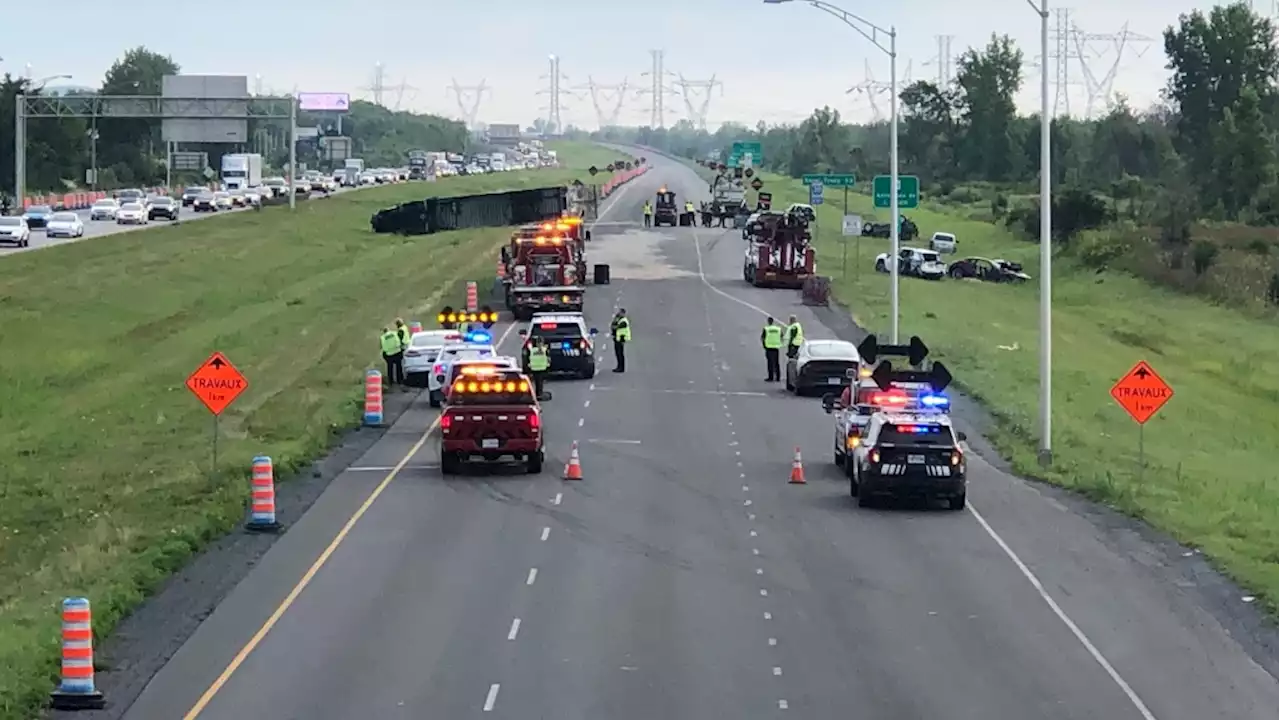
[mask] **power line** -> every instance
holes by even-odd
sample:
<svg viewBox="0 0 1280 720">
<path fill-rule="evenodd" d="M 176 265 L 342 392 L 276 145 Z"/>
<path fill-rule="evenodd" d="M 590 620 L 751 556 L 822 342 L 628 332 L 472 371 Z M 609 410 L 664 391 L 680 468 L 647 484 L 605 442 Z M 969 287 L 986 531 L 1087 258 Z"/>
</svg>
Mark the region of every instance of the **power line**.
<svg viewBox="0 0 1280 720">
<path fill-rule="evenodd" d="M 358 89 L 370 92 L 372 96 L 372 102 L 376 105 L 386 108 L 386 93 L 391 92 L 396 94 L 395 110 L 399 110 L 405 91 L 415 91 L 419 90 L 403 81 L 394 85 L 386 85 L 386 67 L 379 61 L 375 66 L 371 85 Z"/>
<path fill-rule="evenodd" d="M 575 89 L 589 91 L 600 128 L 617 126 L 622 108 L 625 101 L 630 84 L 626 78 L 618 85 L 605 85 L 596 83 L 592 77 L 588 75 L 588 85 Z M 612 107 L 607 106 L 609 102 L 613 103 Z"/>
<path fill-rule="evenodd" d="M 680 88 L 689 116 L 689 120 L 696 129 L 706 130 L 706 119 L 712 94 L 715 88 L 720 87 L 722 97 L 724 84 L 713 75 L 709 80 L 699 80 L 689 81 L 679 74 L 677 84 Z M 703 93 L 701 103 L 695 107 L 693 100 L 696 92 Z"/>
<path fill-rule="evenodd" d="M 483 78 L 477 86 L 461 86 L 455 79 L 451 79 L 451 85 L 446 87 L 446 94 L 453 93 L 465 125 L 470 130 L 476 128 L 479 108 L 485 92 L 493 93 L 491 88 L 487 87 Z"/>
<path fill-rule="evenodd" d="M 1154 39 L 1131 32 L 1127 22 L 1117 34 L 1094 34 L 1086 33 L 1073 25 L 1073 37 L 1085 80 L 1086 94 L 1086 118 L 1092 117 L 1096 104 L 1100 101 L 1110 110 L 1114 105 L 1113 85 L 1127 49 L 1131 49 L 1140 58 L 1147 50 Z M 1115 58 L 1100 80 L 1089 63 L 1089 43 L 1106 42 L 1115 50 Z M 1108 51 L 1095 52 L 1093 54 L 1100 58 Z"/>
<path fill-rule="evenodd" d="M 869 60 L 864 59 L 864 80 L 848 89 L 845 94 L 856 94 L 866 96 L 871 107 L 873 122 L 880 122 L 883 118 L 877 97 L 890 93 L 892 89 L 892 83 L 876 81 Z M 911 83 L 912 71 L 912 61 L 908 60 L 902 77 L 899 82 L 900 88 L 905 87 Z"/>
<path fill-rule="evenodd" d="M 649 95 L 651 100 L 651 112 L 650 127 L 655 129 L 665 127 L 666 112 L 665 107 L 665 97 L 680 94 L 667 83 L 668 78 L 676 78 L 676 74 L 665 70 L 665 50 L 650 50 L 652 64 L 649 72 L 641 73 L 642 77 L 649 76 L 651 87 L 647 89 L 642 89 L 637 92 L 637 96 Z"/>
</svg>

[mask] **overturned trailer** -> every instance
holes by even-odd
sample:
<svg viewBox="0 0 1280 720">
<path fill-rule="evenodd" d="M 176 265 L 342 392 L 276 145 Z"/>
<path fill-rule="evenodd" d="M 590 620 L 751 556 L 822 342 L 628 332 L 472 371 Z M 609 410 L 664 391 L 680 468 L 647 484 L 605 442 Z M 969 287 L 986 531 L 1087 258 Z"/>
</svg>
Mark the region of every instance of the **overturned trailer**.
<svg viewBox="0 0 1280 720">
<path fill-rule="evenodd" d="M 524 224 L 562 215 L 568 207 L 567 188 L 560 186 L 486 194 L 446 197 L 435 197 L 403 204 L 377 212 L 370 218 L 373 232 L 418 235 L 482 227 L 504 227 Z"/>
</svg>

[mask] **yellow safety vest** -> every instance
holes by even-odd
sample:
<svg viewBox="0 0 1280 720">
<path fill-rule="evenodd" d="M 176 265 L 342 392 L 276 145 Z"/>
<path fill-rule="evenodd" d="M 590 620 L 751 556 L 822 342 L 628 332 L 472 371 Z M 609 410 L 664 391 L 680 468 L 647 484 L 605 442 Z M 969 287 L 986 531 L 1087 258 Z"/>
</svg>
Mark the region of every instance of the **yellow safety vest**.
<svg viewBox="0 0 1280 720">
<path fill-rule="evenodd" d="M 794 346 L 800 346 L 803 342 L 803 330 L 799 322 L 788 325 L 788 332 L 791 338 L 790 344 Z"/>
<path fill-rule="evenodd" d="M 652 207 L 650 203 L 646 202 L 643 206 L 643 214 L 648 215 L 652 215 Z"/>
<path fill-rule="evenodd" d="M 694 207 L 692 203 L 690 202 L 686 202 L 685 204 L 685 208 L 686 212 L 692 212 L 694 211 Z"/>
<path fill-rule="evenodd" d="M 620 318 L 615 325 L 615 340 L 619 342 L 629 342 L 631 339 L 631 335 L 629 319 L 625 318 Z"/>
<path fill-rule="evenodd" d="M 782 327 L 776 325 L 766 325 L 764 329 L 764 347 L 768 349 L 778 349 L 782 347 L 783 338 L 782 337 Z"/>
<path fill-rule="evenodd" d="M 547 370 L 550 365 L 550 360 L 546 350 L 536 346 L 529 349 L 529 368 L 531 372 L 541 372 Z"/>
<path fill-rule="evenodd" d="M 392 355 L 401 352 L 402 348 L 401 342 L 396 332 L 389 330 L 381 335 L 380 340 L 381 348 L 383 355 Z"/>
<path fill-rule="evenodd" d="M 401 326 L 396 329 L 397 336 L 401 343 L 402 347 L 407 349 L 411 342 L 412 333 L 407 326 Z"/>
</svg>

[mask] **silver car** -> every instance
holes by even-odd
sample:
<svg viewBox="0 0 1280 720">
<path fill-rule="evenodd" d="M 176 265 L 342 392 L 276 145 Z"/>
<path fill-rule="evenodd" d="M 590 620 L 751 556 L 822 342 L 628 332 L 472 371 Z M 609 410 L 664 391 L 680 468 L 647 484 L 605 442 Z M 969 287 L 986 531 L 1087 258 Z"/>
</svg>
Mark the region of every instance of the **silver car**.
<svg viewBox="0 0 1280 720">
<path fill-rule="evenodd" d="M 116 220 L 117 224 L 126 225 L 124 224 L 143 225 L 148 224 L 147 210 L 144 205 L 138 202 L 131 202 L 121 205 L 116 215 Z"/>
<path fill-rule="evenodd" d="M 101 220 L 115 220 L 117 212 L 120 206 L 116 200 L 108 198 L 96 201 L 91 208 L 90 213 L 90 220 L 94 221 Z"/>
<path fill-rule="evenodd" d="M 56 212 L 50 218 L 46 225 L 46 237 L 59 237 L 78 238 L 84 236 L 85 230 L 83 223 L 78 215 L 73 212 Z"/>
</svg>

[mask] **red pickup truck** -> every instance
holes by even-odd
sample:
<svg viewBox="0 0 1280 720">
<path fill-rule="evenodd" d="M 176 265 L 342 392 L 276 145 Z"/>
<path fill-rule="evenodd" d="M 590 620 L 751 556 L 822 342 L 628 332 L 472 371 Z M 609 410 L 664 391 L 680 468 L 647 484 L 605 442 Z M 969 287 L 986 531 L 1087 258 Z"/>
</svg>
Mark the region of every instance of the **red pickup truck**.
<svg viewBox="0 0 1280 720">
<path fill-rule="evenodd" d="M 464 464 L 475 461 L 494 462 L 506 459 L 523 463 L 530 474 L 540 473 L 545 459 L 541 411 L 529 378 L 518 371 L 500 368 L 480 367 L 464 367 L 449 388 L 441 418 L 441 468 L 443 475 L 457 474 Z"/>
</svg>

